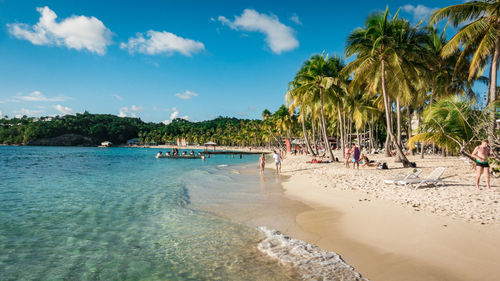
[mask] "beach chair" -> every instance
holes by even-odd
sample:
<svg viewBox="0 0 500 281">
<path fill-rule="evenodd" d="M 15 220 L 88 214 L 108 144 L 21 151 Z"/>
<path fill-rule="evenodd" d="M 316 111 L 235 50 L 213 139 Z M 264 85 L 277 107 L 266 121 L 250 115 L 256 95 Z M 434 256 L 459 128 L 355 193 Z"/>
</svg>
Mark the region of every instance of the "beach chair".
<svg viewBox="0 0 500 281">
<path fill-rule="evenodd" d="M 398 181 L 398 184 L 406 186 L 410 186 L 415 185 L 415 190 L 425 184 L 432 184 L 437 187 L 439 185 L 443 186 L 444 188 L 445 184 L 441 178 L 441 177 L 444 173 L 446 169 L 446 168 L 442 167 L 438 167 L 433 171 L 431 173 L 428 177 L 424 178 L 415 178 Z"/>
<path fill-rule="evenodd" d="M 413 179 L 418 178 L 422 171 L 422 169 L 411 169 L 407 174 L 399 173 L 395 175 L 392 179 L 385 179 L 383 180 L 384 184 L 398 184 L 399 181 L 401 181 L 409 179 Z"/>
</svg>

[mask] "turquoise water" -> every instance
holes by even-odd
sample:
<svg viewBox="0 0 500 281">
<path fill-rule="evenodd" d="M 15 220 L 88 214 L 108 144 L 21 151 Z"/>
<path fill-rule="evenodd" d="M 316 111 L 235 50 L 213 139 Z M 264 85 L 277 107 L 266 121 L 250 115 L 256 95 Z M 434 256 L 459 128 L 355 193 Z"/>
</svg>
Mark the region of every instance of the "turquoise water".
<svg viewBox="0 0 500 281">
<path fill-rule="evenodd" d="M 295 278 L 292 270 L 279 265 L 259 252 L 255 247 L 263 237 L 258 230 L 191 207 L 189 190 L 186 186 L 186 178 L 192 184 L 203 185 L 204 177 L 197 178 L 192 175 L 207 174 L 223 175 L 233 170 L 220 168 L 222 164 L 236 165 L 258 161 L 254 156 L 233 159 L 229 156 L 217 156 L 206 161 L 194 160 L 154 159 L 157 149 L 118 148 L 28 147 L 0 146 L 0 280 L 289 280 Z"/>
</svg>

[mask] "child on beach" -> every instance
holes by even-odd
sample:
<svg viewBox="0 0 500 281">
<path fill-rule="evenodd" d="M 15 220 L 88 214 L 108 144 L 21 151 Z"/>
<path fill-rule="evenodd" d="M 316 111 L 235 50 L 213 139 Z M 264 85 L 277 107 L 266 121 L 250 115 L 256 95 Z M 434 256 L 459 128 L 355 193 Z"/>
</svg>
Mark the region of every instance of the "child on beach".
<svg viewBox="0 0 500 281">
<path fill-rule="evenodd" d="M 262 174 L 264 173 L 265 165 L 265 157 L 264 153 L 262 153 L 260 159 L 259 157 L 259 161 L 260 173 Z"/>
</svg>

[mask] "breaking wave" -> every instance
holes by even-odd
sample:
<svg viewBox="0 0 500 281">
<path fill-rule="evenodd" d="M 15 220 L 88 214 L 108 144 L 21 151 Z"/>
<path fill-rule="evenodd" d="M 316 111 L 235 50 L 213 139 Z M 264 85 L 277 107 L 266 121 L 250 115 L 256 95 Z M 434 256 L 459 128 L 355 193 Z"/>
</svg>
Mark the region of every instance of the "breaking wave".
<svg viewBox="0 0 500 281">
<path fill-rule="evenodd" d="M 258 249 L 272 258 L 277 259 L 281 264 L 294 267 L 299 273 L 303 280 L 326 280 L 359 281 L 367 281 L 368 279 L 362 277 L 359 273 L 355 272 L 354 268 L 344 262 L 340 256 L 336 253 L 323 250 L 316 246 L 305 242 L 288 237 L 275 230 L 271 230 L 264 227 L 258 227 L 265 234 L 265 239 L 258 244 Z"/>
</svg>

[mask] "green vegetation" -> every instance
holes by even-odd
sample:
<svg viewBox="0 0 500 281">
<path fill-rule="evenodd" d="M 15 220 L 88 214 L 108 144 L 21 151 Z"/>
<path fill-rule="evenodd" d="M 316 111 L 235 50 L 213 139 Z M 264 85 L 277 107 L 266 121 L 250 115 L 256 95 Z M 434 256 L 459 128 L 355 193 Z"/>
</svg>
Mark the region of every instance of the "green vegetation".
<svg viewBox="0 0 500 281">
<path fill-rule="evenodd" d="M 433 24 L 447 17 L 456 28 L 460 27 L 456 35 L 447 41 L 445 31 L 439 32 L 434 25 L 423 26 L 422 22 L 414 26 L 407 20 L 399 17 L 399 12 L 391 17 L 388 8 L 383 12 L 369 15 L 363 27 L 355 29 L 346 40 L 345 55 L 354 59 L 344 67 L 341 58 L 314 55 L 306 61 L 290 83 L 286 98 L 291 114 L 297 112 L 302 126 L 301 137 L 305 138 L 305 146 L 309 153 L 316 154 L 318 146 L 327 147 L 327 152 L 331 156 L 330 147 L 327 143 L 328 136 L 336 135 L 340 139 L 339 146 L 344 147 L 355 139 L 368 149 L 380 147 L 385 136 L 384 150 L 387 156 L 395 154 L 405 167 L 410 165 L 404 150 L 409 149 L 413 154 L 416 142 L 423 158 L 426 144 L 445 152 L 468 154 L 481 139 L 488 138 L 496 154 L 500 149 L 500 137 L 496 122 L 499 117 L 497 98 L 496 76 L 500 51 L 500 2 L 485 0 L 469 2 L 437 10 L 428 21 Z M 488 90 L 484 101 L 477 102 L 479 97 L 473 90 L 475 82 L 488 83 Z M 488 79 L 481 74 L 488 65 L 490 69 Z M 418 119 L 418 128 L 412 128 L 412 119 Z M 322 134 L 315 134 L 316 127 Z"/>
<path fill-rule="evenodd" d="M 287 108 L 283 107 L 274 114 L 268 111 L 268 119 L 264 121 L 258 120 L 250 120 L 224 117 L 220 117 L 213 120 L 198 122 L 192 122 L 182 119 L 176 119 L 168 125 L 161 123 L 146 123 L 137 118 L 124 118 L 112 115 L 94 114 L 85 113 L 60 117 L 29 118 L 25 116 L 21 118 L 0 119 L 0 143 L 7 144 L 29 144 L 36 139 L 57 137 L 66 134 L 76 134 L 91 138 L 96 145 L 103 141 L 110 141 L 116 144 L 123 144 L 130 139 L 138 137 L 141 143 L 153 143 L 162 144 L 175 142 L 179 138 L 186 138 L 187 142 L 200 144 L 210 141 L 214 141 L 222 145 L 242 145 L 261 146 L 275 144 L 278 140 L 277 136 L 281 137 L 283 130 L 295 125 L 294 118 L 289 116 Z"/>
</svg>

